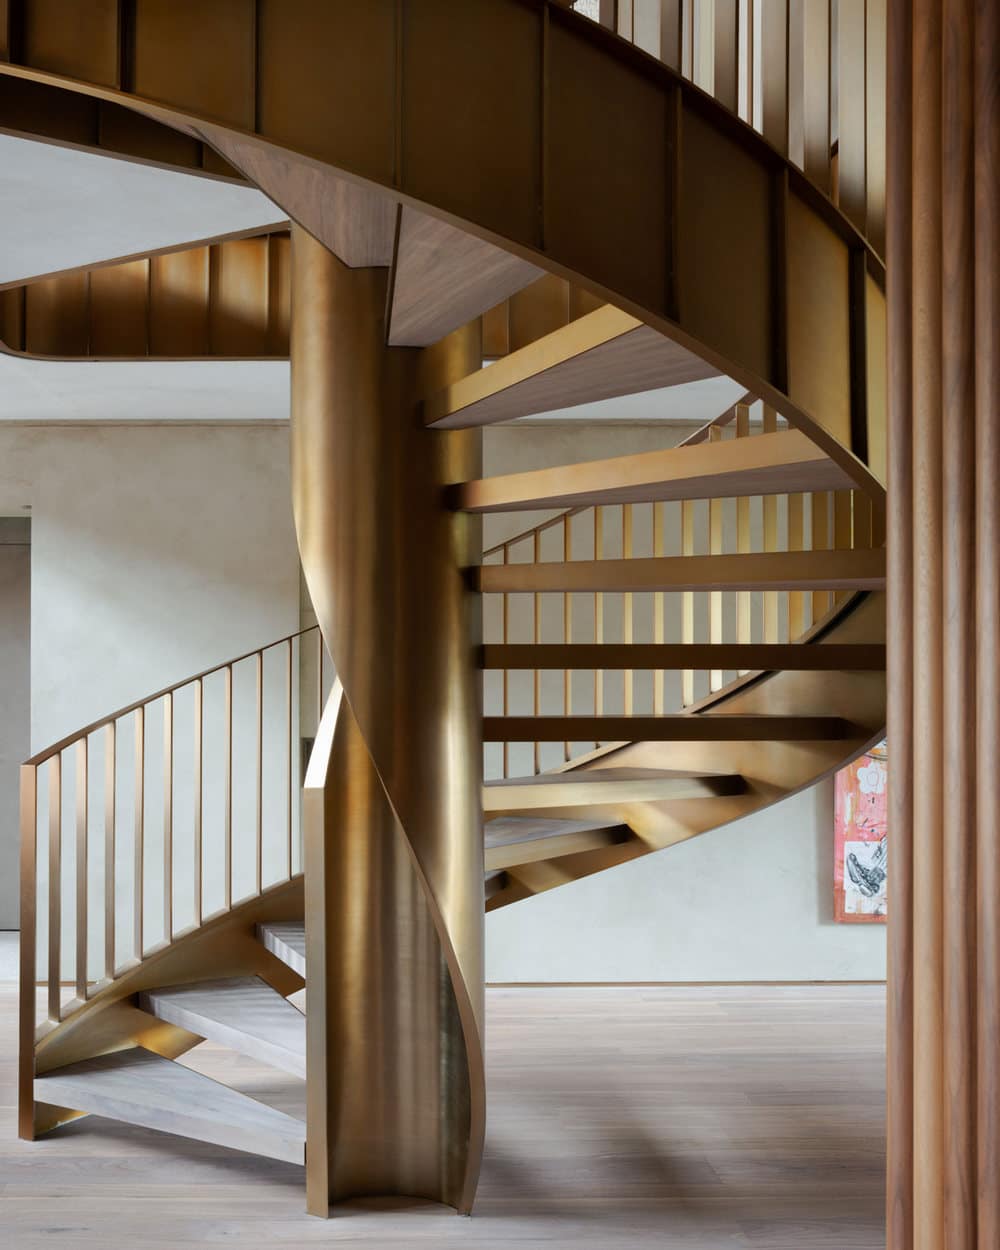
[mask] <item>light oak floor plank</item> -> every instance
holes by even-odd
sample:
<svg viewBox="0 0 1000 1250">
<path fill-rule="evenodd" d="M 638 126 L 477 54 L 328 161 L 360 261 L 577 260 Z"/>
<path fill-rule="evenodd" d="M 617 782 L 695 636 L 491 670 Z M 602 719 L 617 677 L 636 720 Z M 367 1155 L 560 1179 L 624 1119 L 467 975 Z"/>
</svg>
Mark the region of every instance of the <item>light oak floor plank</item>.
<svg viewBox="0 0 1000 1250">
<path fill-rule="evenodd" d="M 322 1245 L 393 1250 L 421 1246 L 533 1250 L 881 1250 L 884 1244 L 884 990 L 878 986 L 492 988 L 487 994 L 490 1113 L 486 1157 L 475 1215 L 468 1221 L 428 1204 L 356 1203 L 328 1223 L 304 1215 L 301 1168 L 97 1119 L 81 1119 L 30 1145 L 14 1138 L 15 987 L 1 986 L 0 999 L 0 1245 L 26 1250 L 57 1246 L 126 1250 L 239 1245 L 241 1250 Z M 207 1043 L 185 1057 L 190 1066 L 295 1116 L 303 1113 L 302 1081 Z"/>
</svg>

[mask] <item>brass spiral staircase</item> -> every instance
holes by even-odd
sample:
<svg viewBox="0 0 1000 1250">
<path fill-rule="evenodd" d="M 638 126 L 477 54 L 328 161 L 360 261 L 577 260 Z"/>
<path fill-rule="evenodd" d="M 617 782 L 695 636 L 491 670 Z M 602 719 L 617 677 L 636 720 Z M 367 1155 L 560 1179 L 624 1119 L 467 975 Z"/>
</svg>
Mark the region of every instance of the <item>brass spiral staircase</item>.
<svg viewBox="0 0 1000 1250">
<path fill-rule="evenodd" d="M 849 84 L 859 45 L 846 15 L 836 53 L 803 28 L 802 6 L 775 5 L 755 31 L 739 4 L 657 5 L 659 46 L 642 47 L 644 5 L 596 5 L 590 17 L 552 0 L 198 3 L 21 0 L 0 10 L 0 123 L 5 129 L 258 185 L 293 223 L 258 237 L 227 239 L 51 277 L 0 292 L 2 354 L 36 358 L 291 357 L 293 499 L 300 552 L 318 626 L 222 664 L 85 727 L 23 765 L 21 1133 L 27 1139 L 88 1112 L 305 1164 L 310 1211 L 368 1192 L 418 1194 L 471 1210 L 483 1149 L 483 913 L 714 828 L 814 783 L 882 737 L 885 719 L 885 312 L 876 152 L 857 146 L 853 104 L 843 90 L 836 148 L 821 96 L 791 82 L 796 58 Z M 726 374 L 746 393 L 677 446 L 597 461 L 484 477 L 482 427 L 539 413 Z M 207 1037 L 307 1080 L 305 1124 L 173 1062 Z M 287 1001 L 308 979 L 308 1014 Z"/>
</svg>

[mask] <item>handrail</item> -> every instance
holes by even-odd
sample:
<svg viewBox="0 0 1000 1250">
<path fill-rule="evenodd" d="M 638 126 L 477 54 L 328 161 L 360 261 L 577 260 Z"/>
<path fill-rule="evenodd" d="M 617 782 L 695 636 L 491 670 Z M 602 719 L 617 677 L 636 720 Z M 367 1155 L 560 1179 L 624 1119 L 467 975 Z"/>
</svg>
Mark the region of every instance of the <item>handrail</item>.
<svg viewBox="0 0 1000 1250">
<path fill-rule="evenodd" d="M 153 703 L 194 683 L 254 657 L 260 652 L 267 651 L 318 630 L 318 625 L 313 625 L 260 647 L 206 669 L 134 702 L 75 731 L 24 761 L 23 766 L 37 767 L 83 738 L 149 704 Z"/>
</svg>

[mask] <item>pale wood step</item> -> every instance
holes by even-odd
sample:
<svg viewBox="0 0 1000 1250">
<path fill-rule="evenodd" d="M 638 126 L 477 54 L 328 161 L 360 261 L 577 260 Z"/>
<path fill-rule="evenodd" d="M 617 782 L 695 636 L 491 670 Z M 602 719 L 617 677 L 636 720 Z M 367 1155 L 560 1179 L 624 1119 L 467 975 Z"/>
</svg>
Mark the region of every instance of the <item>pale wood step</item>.
<svg viewBox="0 0 1000 1250">
<path fill-rule="evenodd" d="M 455 487 L 449 498 L 454 507 L 468 512 L 483 513 L 656 501 L 669 501 L 849 489 L 855 484 L 845 471 L 801 431 L 792 429 L 744 438 L 702 443 L 473 480 Z"/>
<path fill-rule="evenodd" d="M 241 977 L 207 981 L 147 991 L 140 998 L 140 1005 L 154 1016 L 210 1040 L 303 1078 L 306 1074 L 306 1022 L 303 1013 L 259 977 Z"/>
<path fill-rule="evenodd" d="M 483 593 L 586 592 L 669 592 L 708 590 L 883 590 L 886 576 L 886 549 L 875 549 L 775 552 L 690 556 L 645 557 L 618 559 L 553 561 L 481 565 L 478 570 L 478 589 Z"/>
<path fill-rule="evenodd" d="M 883 671 L 886 665 L 886 648 L 884 644 L 822 644 L 818 643 L 762 644 L 642 644 L 586 643 L 544 644 L 487 644 L 482 647 L 481 667 L 488 670 L 615 670 L 628 669 L 643 670 L 812 671 Z"/>
<path fill-rule="evenodd" d="M 267 950 L 305 979 L 306 972 L 305 922 L 276 922 L 257 924 L 257 936 Z"/>
<path fill-rule="evenodd" d="M 494 819 L 487 823 L 485 839 L 485 862 L 488 870 L 503 869 L 618 844 L 632 837 L 629 828 L 619 822 L 511 816 Z"/>
<path fill-rule="evenodd" d="M 747 787 L 744 778 L 737 774 L 694 774 L 653 769 L 608 767 L 601 769 L 544 774 L 489 782 L 484 788 L 484 811 L 489 812 L 509 812 L 632 802 L 654 802 L 698 798 L 710 798 L 743 793 Z"/>
<path fill-rule="evenodd" d="M 306 1124 L 175 1062 L 141 1049 L 134 1049 L 80 1062 L 34 1079 L 34 1098 L 41 1102 L 297 1164 L 304 1164 Z"/>
<path fill-rule="evenodd" d="M 451 385 L 424 402 L 424 422 L 441 427 L 481 426 L 546 411 L 718 376 L 717 370 L 683 347 L 616 308 L 605 305 Z"/>
<path fill-rule="evenodd" d="M 511 716 L 485 717 L 483 723 L 483 739 L 488 742 L 683 742 L 706 741 L 734 742 L 745 741 L 842 741 L 860 732 L 849 722 L 837 716 L 805 716 L 713 714 L 672 714 L 656 716 Z"/>
<path fill-rule="evenodd" d="M 507 886 L 507 875 L 505 870 L 501 869 L 494 869 L 485 873 L 484 884 L 485 899 L 488 901 L 502 891 Z"/>
</svg>

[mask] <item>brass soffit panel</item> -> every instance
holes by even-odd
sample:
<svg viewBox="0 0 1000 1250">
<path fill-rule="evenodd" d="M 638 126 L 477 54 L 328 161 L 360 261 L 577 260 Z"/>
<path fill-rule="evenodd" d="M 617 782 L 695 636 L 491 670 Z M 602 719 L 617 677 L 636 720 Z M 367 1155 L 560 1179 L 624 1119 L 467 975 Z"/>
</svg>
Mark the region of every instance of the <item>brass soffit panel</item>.
<svg viewBox="0 0 1000 1250">
<path fill-rule="evenodd" d="M 452 224 L 589 289 L 697 354 L 773 405 L 841 464 L 859 485 L 879 497 L 882 487 L 865 465 L 869 365 L 861 348 L 838 355 L 828 392 L 797 391 L 804 364 L 824 357 L 825 313 L 801 278 L 816 257 L 844 280 L 831 305 L 851 308 L 850 343 L 865 342 L 864 299 L 850 298 L 858 280 L 885 281 L 881 261 L 842 213 L 762 137 L 670 69 L 552 0 L 486 0 L 468 10 L 407 0 L 397 7 L 359 3 L 329 11 L 316 8 L 294 32 L 271 3 L 251 31 L 240 31 L 230 55 L 215 47 L 216 73 L 202 82 L 190 67 L 191 42 L 181 14 L 159 33 L 139 8 L 129 35 L 95 6 L 95 53 L 78 48 L 23 64 L 0 63 L 0 74 L 66 89 L 130 109 L 257 166 L 278 165 L 283 178 L 266 188 L 292 219 L 317 227 L 316 173 L 330 172 L 362 194 L 344 199 L 369 214 L 380 193 Z M 741 240 L 713 231 L 713 218 L 685 200 L 729 159 L 748 225 Z M 358 107 L 340 108 L 348 78 L 373 105 L 363 127 L 357 125 Z M 235 59 L 245 37 L 254 42 L 256 72 L 246 81 Z M 538 91 L 520 90 L 513 109 L 509 82 L 535 79 Z M 118 71 L 109 72 L 103 46 L 119 45 Z M 223 110 L 217 85 L 232 78 L 234 94 Z M 472 160 L 477 179 L 454 178 Z M 620 133 L 611 119 L 629 116 L 631 128 Z M 51 72 L 51 65 L 74 68 L 79 78 Z M 126 36 L 145 58 L 124 54 Z M 466 92 L 465 108 L 454 108 L 455 92 Z M 767 333 L 748 337 L 744 327 L 760 325 Z M 849 429 L 840 397 L 850 395 Z M 343 82 L 332 69 L 351 67 Z"/>
</svg>

